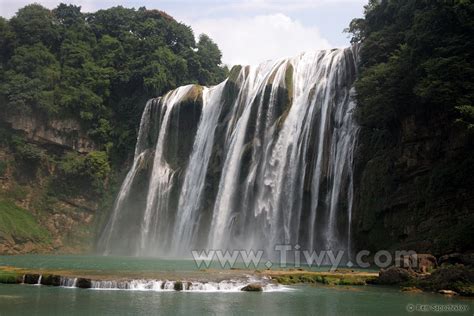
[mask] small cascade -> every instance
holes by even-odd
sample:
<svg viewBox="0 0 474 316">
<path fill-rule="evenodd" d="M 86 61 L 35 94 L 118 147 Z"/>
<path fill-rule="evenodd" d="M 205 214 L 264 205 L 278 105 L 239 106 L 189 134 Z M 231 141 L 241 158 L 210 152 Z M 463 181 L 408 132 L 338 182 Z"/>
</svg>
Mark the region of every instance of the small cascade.
<svg viewBox="0 0 474 316">
<path fill-rule="evenodd" d="M 41 285 L 42 277 L 44 276 L 40 275 L 38 279 L 37 285 Z"/>
<path fill-rule="evenodd" d="M 170 291 L 197 292 L 241 292 L 242 288 L 251 283 L 250 280 L 225 280 L 218 282 L 179 281 L 159 280 L 127 280 L 125 281 L 92 281 L 92 285 L 91 289 L 100 290 L 119 290 L 142 291 L 157 291 L 155 292 Z M 262 288 L 264 292 L 275 291 L 285 291 L 290 290 L 286 287 L 263 280 L 259 280 L 262 284 Z"/>
<path fill-rule="evenodd" d="M 77 278 L 60 277 L 60 286 L 70 288 L 75 288 L 77 284 Z"/>
</svg>

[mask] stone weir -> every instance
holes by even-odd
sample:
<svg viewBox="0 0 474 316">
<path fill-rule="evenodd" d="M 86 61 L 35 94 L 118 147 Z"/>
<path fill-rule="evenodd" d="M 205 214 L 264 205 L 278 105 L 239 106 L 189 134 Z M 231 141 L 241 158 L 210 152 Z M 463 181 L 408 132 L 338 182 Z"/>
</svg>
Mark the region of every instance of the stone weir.
<svg viewBox="0 0 474 316">
<path fill-rule="evenodd" d="M 346 271 L 321 272 L 307 271 L 300 269 L 255 271 L 234 269 L 226 270 L 204 270 L 189 272 L 163 272 L 139 275 L 131 273 L 99 274 L 95 271 L 58 271 L 48 270 L 30 271 L 13 267 L 0 267 L 0 283 L 20 284 L 42 286 L 55 286 L 67 288 L 106 290 L 154 291 L 213 292 L 262 292 L 291 291 L 290 285 L 305 283 L 318 283 L 326 285 L 366 285 L 377 276 L 377 273 L 370 272 Z"/>
</svg>

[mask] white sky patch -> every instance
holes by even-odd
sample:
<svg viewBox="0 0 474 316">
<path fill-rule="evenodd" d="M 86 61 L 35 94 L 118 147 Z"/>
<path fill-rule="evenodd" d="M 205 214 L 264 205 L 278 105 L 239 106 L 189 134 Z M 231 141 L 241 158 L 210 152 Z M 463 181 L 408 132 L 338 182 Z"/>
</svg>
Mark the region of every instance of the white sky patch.
<svg viewBox="0 0 474 316">
<path fill-rule="evenodd" d="M 246 18 L 222 18 L 199 20 L 195 20 L 190 23 L 194 30 L 196 35 L 204 33 L 210 36 L 219 46 L 223 54 L 223 62 L 228 65 L 243 64 L 250 64 L 254 65 L 266 60 L 279 58 L 293 56 L 305 51 L 330 48 L 329 42 L 321 36 L 317 27 L 307 27 L 285 15 L 281 13 L 269 15 L 262 15 Z"/>
</svg>

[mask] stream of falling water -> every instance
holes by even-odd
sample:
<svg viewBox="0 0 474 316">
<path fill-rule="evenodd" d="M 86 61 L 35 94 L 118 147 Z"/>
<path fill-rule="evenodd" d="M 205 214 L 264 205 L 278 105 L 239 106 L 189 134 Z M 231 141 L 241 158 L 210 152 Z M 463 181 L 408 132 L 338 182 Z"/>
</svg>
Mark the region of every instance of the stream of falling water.
<svg viewBox="0 0 474 316">
<path fill-rule="evenodd" d="M 142 117 L 133 164 L 122 185 L 112 213 L 102 235 L 99 246 L 105 254 L 114 253 L 160 256 L 190 256 L 191 249 L 263 249 L 270 255 L 278 244 L 300 245 L 302 249 L 321 250 L 350 250 L 353 188 L 353 152 L 358 129 L 353 119 L 354 106 L 352 85 L 356 75 L 356 47 L 305 53 L 292 58 L 266 62 L 256 67 L 233 67 L 228 79 L 216 86 L 208 88 L 191 85 L 172 90 L 162 98 L 148 102 Z M 134 203 L 129 201 L 131 192 L 147 192 Z M 180 135 L 174 129 L 181 125 Z M 140 180 L 148 185 L 137 186 Z"/>
</svg>

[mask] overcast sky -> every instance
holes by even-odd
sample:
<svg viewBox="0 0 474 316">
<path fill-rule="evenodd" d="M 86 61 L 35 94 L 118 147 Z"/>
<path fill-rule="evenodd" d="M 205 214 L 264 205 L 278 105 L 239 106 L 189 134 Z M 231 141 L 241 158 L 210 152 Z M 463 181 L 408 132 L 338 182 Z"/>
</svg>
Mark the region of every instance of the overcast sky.
<svg viewBox="0 0 474 316">
<path fill-rule="evenodd" d="M 64 0 L 60 1 L 52 0 L 0 0 L 0 15 L 7 18 L 12 17 L 18 9 L 29 3 L 35 2 L 49 8 L 54 8 L 61 2 L 74 4 L 82 7 L 82 12 L 93 12 L 97 10 L 119 5 L 138 8 L 145 5 L 148 9 L 159 9 L 167 12 L 179 21 L 191 26 L 196 35 L 206 33 L 218 44 L 223 53 L 223 62 L 229 65 L 238 64 L 256 64 L 264 60 L 295 55 L 303 51 L 313 50 L 336 47 L 344 47 L 349 45 L 348 35 L 342 32 L 348 25 L 352 18 L 363 16 L 363 6 L 368 0 L 214 0 L 77 0 Z"/>
</svg>

